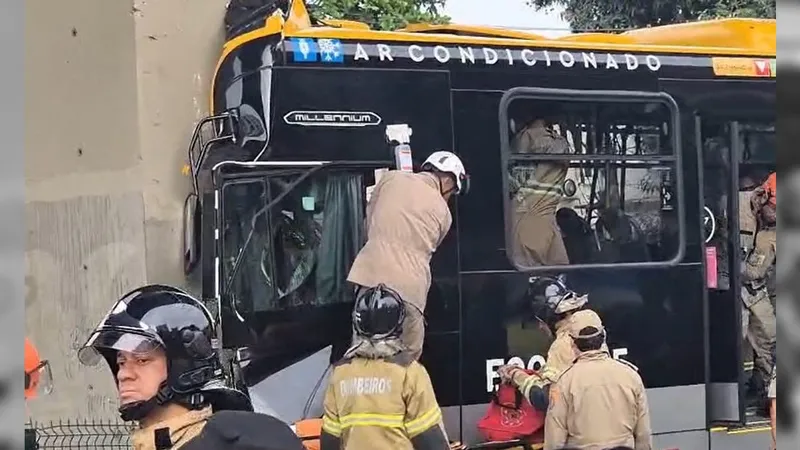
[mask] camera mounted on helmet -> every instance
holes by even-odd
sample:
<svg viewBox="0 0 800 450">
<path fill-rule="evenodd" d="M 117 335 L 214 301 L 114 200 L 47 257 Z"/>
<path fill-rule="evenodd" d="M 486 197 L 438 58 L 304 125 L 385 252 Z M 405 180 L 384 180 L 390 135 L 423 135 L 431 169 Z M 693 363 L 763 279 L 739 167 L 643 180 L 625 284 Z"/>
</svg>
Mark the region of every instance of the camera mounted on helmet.
<svg viewBox="0 0 800 450">
<path fill-rule="evenodd" d="M 561 275 L 557 277 L 529 277 L 529 284 L 527 293 L 534 315 L 543 322 L 554 332 L 557 323 L 565 318 L 567 314 L 582 310 L 588 302 L 588 296 L 579 294 L 567 288 L 565 276 Z"/>
<path fill-rule="evenodd" d="M 352 315 L 353 326 L 357 335 L 372 341 L 377 341 L 398 338 L 402 332 L 402 325 L 406 314 L 404 302 L 398 293 L 382 284 L 375 287 L 364 289 L 357 296 Z"/>
<path fill-rule="evenodd" d="M 243 393 L 225 386 L 225 377 L 219 357 L 215 348 L 216 332 L 211 314 L 203 304 L 186 292 L 165 285 L 148 285 L 129 292 L 120 298 L 92 333 L 78 353 L 79 361 L 85 365 L 95 365 L 104 359 L 116 379 L 120 369 L 118 357 L 121 352 L 137 355 L 146 355 L 162 351 L 167 361 L 167 373 L 156 394 L 150 399 L 122 404 L 119 409 L 122 419 L 126 421 L 141 420 L 149 415 L 154 408 L 175 402 L 189 409 L 199 409 L 211 405 L 215 410 L 226 409 L 253 410 L 249 398 Z"/>
<path fill-rule="evenodd" d="M 457 195 L 466 195 L 470 188 L 470 180 L 463 163 L 459 157 L 453 153 L 448 151 L 436 151 L 427 158 L 421 166 L 421 171 L 443 173 L 451 176 L 455 182 L 455 190 Z"/>
</svg>

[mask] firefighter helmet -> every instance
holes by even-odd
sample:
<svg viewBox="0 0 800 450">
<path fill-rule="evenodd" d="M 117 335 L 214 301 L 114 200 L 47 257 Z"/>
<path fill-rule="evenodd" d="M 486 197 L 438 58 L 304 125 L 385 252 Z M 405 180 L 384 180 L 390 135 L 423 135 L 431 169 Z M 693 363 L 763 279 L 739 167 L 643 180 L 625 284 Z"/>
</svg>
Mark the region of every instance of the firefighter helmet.
<svg viewBox="0 0 800 450">
<path fill-rule="evenodd" d="M 357 296 L 353 312 L 353 324 L 357 335 L 373 340 L 379 340 L 397 337 L 401 334 L 403 321 L 405 317 L 405 305 L 398 293 L 383 285 L 378 285 L 377 287 L 367 288 Z"/>
<path fill-rule="evenodd" d="M 464 165 L 460 158 L 453 153 L 448 151 L 436 151 L 427 158 L 421 166 L 422 170 L 429 170 L 434 169 L 437 171 L 450 174 L 455 178 L 456 184 L 456 192 L 459 194 L 466 194 L 469 189 L 469 179 Z"/>
<path fill-rule="evenodd" d="M 118 370 L 117 352 L 145 353 L 160 349 L 164 352 L 168 361 L 168 373 L 158 392 L 153 398 L 119 406 L 123 421 L 140 420 L 145 417 L 156 407 L 175 401 L 193 410 L 209 404 L 215 410 L 252 410 L 252 405 L 245 393 L 226 387 L 224 374 L 216 347 L 216 332 L 211 314 L 203 304 L 187 293 L 176 288 L 162 285 L 148 285 L 134 290 L 121 297 L 92 333 L 77 355 L 84 365 L 94 365 L 104 358 L 116 378 Z"/>
<path fill-rule="evenodd" d="M 582 309 L 588 302 L 588 296 L 584 294 L 579 294 L 571 290 L 567 287 L 563 278 L 541 277 L 532 277 L 529 281 L 529 286 L 528 293 L 535 315 L 549 326 L 553 328 L 558 321 L 565 314 Z"/>
<path fill-rule="evenodd" d="M 772 172 L 762 186 L 767 196 L 767 201 L 773 205 L 776 205 L 777 199 L 777 186 L 776 173 Z"/>
<path fill-rule="evenodd" d="M 38 350 L 28 338 L 25 338 L 24 364 L 25 378 L 24 392 L 26 400 L 37 398 L 40 394 L 43 395 L 49 394 L 53 389 L 51 369 L 48 360 L 41 360 Z"/>
</svg>

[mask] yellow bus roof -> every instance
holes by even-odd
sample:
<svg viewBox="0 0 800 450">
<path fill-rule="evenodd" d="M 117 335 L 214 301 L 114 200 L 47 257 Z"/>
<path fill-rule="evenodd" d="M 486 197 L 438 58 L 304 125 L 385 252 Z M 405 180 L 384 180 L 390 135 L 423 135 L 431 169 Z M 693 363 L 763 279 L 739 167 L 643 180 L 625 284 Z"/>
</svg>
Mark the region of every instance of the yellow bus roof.
<svg viewBox="0 0 800 450">
<path fill-rule="evenodd" d="M 303 0 L 293 0 L 286 18 L 279 13 L 269 16 L 262 27 L 239 36 L 225 43 L 221 60 L 237 47 L 260 37 L 282 34 L 285 38 L 294 37 L 326 38 L 362 41 L 436 43 L 457 45 L 581 49 L 635 52 L 776 57 L 776 21 L 765 19 L 722 19 L 653 27 L 619 33 L 579 33 L 557 38 L 550 38 L 534 33 L 494 27 L 450 24 L 446 25 L 414 24 L 395 31 L 384 31 L 372 30 L 364 23 L 342 20 L 332 20 L 325 22 L 330 26 L 313 26 Z"/>
</svg>

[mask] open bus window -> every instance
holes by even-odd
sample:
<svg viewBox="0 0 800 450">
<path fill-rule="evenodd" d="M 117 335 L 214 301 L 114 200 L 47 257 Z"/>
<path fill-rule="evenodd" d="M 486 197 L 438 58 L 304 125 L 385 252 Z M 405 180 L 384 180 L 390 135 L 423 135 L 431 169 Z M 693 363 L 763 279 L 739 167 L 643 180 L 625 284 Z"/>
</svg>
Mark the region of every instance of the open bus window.
<svg viewBox="0 0 800 450">
<path fill-rule="evenodd" d="M 222 188 L 223 217 L 222 236 L 222 278 L 225 288 L 223 292 L 230 297 L 238 313 L 245 316 L 257 312 L 291 310 L 308 306 L 321 306 L 350 301 L 351 297 L 346 287 L 346 277 L 349 266 L 362 243 L 361 228 L 363 221 L 363 180 L 361 175 L 349 173 L 330 173 L 322 172 L 306 177 L 304 170 L 283 170 L 259 178 L 233 182 Z"/>
<path fill-rule="evenodd" d="M 529 270 L 537 267 L 624 264 L 670 264 L 680 257 L 683 242 L 679 212 L 682 206 L 678 200 L 677 140 L 673 134 L 677 112 L 665 102 L 638 99 L 584 100 L 579 95 L 563 99 L 512 98 L 507 104 L 508 129 L 502 130 L 509 137 L 503 153 L 507 187 L 506 196 L 507 254 L 518 270 Z"/>
</svg>

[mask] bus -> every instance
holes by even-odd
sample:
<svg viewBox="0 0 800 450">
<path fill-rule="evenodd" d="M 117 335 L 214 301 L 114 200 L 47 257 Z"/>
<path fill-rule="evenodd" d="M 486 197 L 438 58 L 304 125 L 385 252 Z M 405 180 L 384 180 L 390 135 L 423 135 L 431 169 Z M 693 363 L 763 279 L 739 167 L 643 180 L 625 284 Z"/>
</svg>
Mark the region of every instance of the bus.
<svg viewBox="0 0 800 450">
<path fill-rule="evenodd" d="M 612 33 L 580 33 L 554 39 L 527 32 L 487 27 L 417 24 L 395 31 L 376 31 L 359 22 L 315 20 L 301 0 L 289 2 L 266 2 L 243 27 L 231 27 L 212 81 L 210 115 L 197 124 L 188 152 L 193 191 L 186 200 L 184 249 L 185 272 L 200 279 L 203 299 L 219 311 L 222 347 L 231 350 L 236 383 L 247 388 L 257 408 L 290 422 L 319 415 L 330 363 L 341 356 L 349 344 L 352 291 L 345 281 L 349 267 L 364 240 L 363 217 L 370 190 L 383 171 L 398 168 L 397 144 L 409 144 L 415 165 L 436 149 L 452 149 L 465 161 L 472 189 L 451 206 L 455 224 L 433 258 L 422 362 L 430 373 L 450 437 L 474 446 L 482 440 L 475 426 L 486 410 L 500 364 L 512 362 L 535 369 L 545 362 L 549 341 L 533 323 L 525 292 L 533 278 L 563 276 L 572 289 L 589 294 L 589 304 L 606 323 L 610 352 L 637 366 L 647 389 L 656 449 L 766 449 L 770 438 L 768 422 L 747 405 L 748 349 L 741 336 L 739 208 L 740 177 L 762 178 L 775 169 L 775 21 L 747 19 L 716 20 Z M 513 260 L 511 170 L 544 162 L 570 166 L 556 219 L 570 263 L 530 265 Z M 570 144 L 569 154 L 515 155 L 510 141 L 527 111 L 539 111 Z"/>
</svg>

